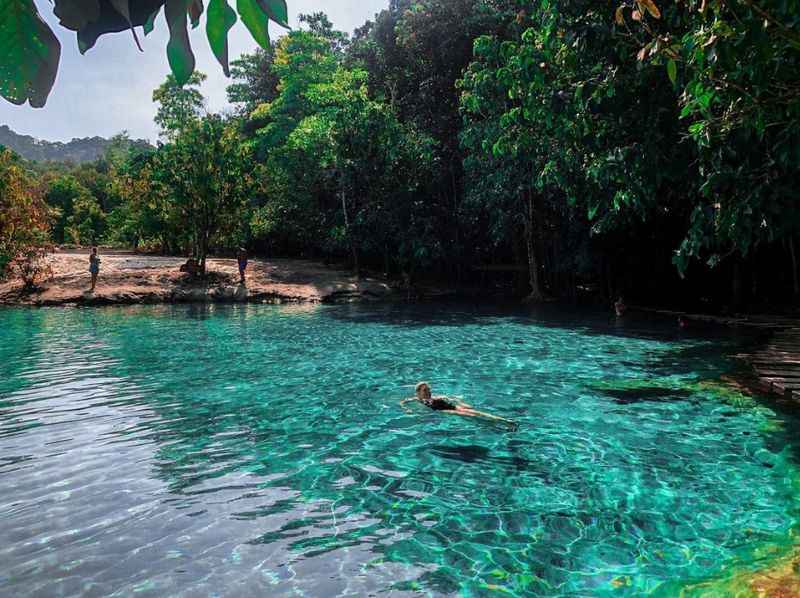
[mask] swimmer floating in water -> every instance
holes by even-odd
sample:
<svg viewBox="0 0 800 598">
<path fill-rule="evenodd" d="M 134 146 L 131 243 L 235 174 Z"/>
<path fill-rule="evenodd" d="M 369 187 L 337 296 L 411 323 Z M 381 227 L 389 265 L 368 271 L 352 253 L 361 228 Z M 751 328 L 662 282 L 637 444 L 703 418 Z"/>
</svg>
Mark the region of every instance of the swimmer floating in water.
<svg viewBox="0 0 800 598">
<path fill-rule="evenodd" d="M 401 405 L 405 409 L 404 405 L 409 402 L 414 401 L 418 401 L 433 410 L 448 414 L 456 415 L 464 417 L 473 417 L 491 421 L 503 423 L 513 430 L 518 429 L 518 424 L 511 420 L 476 410 L 469 405 L 453 398 L 438 396 L 432 396 L 431 388 L 429 384 L 425 382 L 421 382 L 416 385 L 415 392 L 416 396 L 401 401 Z"/>
</svg>

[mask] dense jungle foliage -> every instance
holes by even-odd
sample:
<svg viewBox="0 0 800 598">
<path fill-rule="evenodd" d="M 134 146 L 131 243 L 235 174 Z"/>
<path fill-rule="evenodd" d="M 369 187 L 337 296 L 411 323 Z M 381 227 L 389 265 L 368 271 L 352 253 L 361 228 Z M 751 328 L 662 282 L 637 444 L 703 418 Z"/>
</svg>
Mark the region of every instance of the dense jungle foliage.
<svg viewBox="0 0 800 598">
<path fill-rule="evenodd" d="M 632 0 L 611 3 L 586 0 L 391 0 L 390 6 L 350 35 L 335 30 L 323 13 L 301 17 L 304 26 L 231 63 L 230 114 L 206 114 L 201 89 L 203 74 L 193 73 L 184 85 L 172 76 L 154 93 L 163 140 L 148 151 L 120 143 L 95 163 L 73 166 L 22 165 L 7 154 L 0 163 L 0 179 L 36 188 L 49 207 L 51 239 L 58 243 L 105 243 L 194 256 L 232 252 L 241 244 L 264 256 L 294 256 L 345 262 L 357 271 L 377 271 L 406 282 L 445 281 L 536 299 L 626 296 L 628 300 L 716 310 L 791 306 L 800 295 L 796 242 L 800 221 L 795 184 L 800 164 L 800 1 Z M 34 201 L 23 193 L 8 203 Z"/>
</svg>

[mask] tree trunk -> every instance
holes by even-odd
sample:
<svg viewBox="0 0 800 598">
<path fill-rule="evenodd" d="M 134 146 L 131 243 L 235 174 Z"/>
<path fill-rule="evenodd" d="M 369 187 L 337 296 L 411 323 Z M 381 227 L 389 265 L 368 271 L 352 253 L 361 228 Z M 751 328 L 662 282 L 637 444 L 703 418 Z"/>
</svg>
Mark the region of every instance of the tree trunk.
<svg viewBox="0 0 800 598">
<path fill-rule="evenodd" d="M 527 189 L 522 191 L 523 198 L 526 208 L 524 221 L 525 225 L 525 237 L 527 252 L 529 276 L 529 281 L 531 289 L 531 293 L 525 299 L 526 302 L 539 302 L 546 299 L 540 284 L 539 271 L 539 263 L 536 248 L 535 204 L 533 194 L 531 190 Z"/>
<path fill-rule="evenodd" d="M 346 196 L 343 189 L 340 192 L 345 228 L 345 232 L 350 248 L 354 272 L 357 278 L 360 276 L 360 269 L 358 251 L 351 230 L 347 208 Z"/>
</svg>

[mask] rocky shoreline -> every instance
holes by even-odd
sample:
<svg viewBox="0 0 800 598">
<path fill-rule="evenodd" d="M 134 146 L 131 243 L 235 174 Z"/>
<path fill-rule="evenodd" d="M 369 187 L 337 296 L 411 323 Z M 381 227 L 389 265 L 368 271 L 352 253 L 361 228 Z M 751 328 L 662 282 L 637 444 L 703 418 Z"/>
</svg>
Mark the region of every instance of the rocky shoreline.
<svg viewBox="0 0 800 598">
<path fill-rule="evenodd" d="M 240 285 L 236 260 L 210 259 L 207 265 L 208 275 L 203 279 L 195 278 L 179 271 L 184 258 L 135 255 L 126 251 L 102 254 L 101 271 L 95 291 L 89 292 L 88 256 L 81 252 L 62 252 L 47 257 L 52 275 L 33 291 L 25 290 L 21 280 L 11 280 L 0 283 L 0 305 L 56 306 L 85 305 L 121 305 L 175 303 L 339 303 L 386 300 L 401 296 L 397 289 L 384 280 L 373 278 L 356 278 L 352 274 L 309 261 L 280 259 L 267 261 L 253 260 L 249 263 L 246 285 Z"/>
</svg>

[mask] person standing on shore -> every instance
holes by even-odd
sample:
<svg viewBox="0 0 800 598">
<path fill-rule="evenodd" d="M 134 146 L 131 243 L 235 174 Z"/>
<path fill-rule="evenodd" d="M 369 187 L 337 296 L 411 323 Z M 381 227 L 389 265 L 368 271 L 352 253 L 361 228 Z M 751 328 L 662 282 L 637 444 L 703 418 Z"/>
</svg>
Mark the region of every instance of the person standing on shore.
<svg viewBox="0 0 800 598">
<path fill-rule="evenodd" d="M 240 284 L 243 285 L 245 284 L 245 276 L 246 270 L 248 263 L 248 258 L 247 251 L 243 248 L 239 248 L 237 255 L 237 259 L 240 277 Z"/>
<path fill-rule="evenodd" d="M 91 275 L 91 287 L 90 292 L 94 292 L 96 286 L 97 278 L 99 273 L 100 261 L 101 261 L 99 257 L 97 247 L 92 247 L 91 253 L 89 257 L 89 271 Z"/>
</svg>

